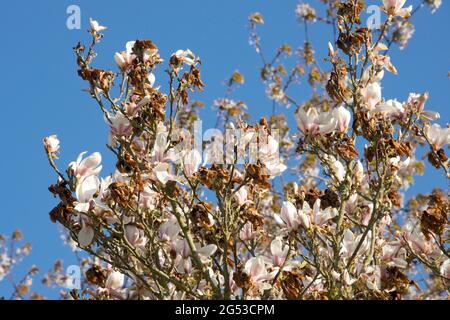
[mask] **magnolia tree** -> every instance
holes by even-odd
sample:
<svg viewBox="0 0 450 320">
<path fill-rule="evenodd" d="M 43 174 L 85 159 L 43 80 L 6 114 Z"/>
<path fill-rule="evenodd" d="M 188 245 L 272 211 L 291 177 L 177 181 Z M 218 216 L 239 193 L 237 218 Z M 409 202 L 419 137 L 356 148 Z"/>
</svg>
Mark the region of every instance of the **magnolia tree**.
<svg viewBox="0 0 450 320">
<path fill-rule="evenodd" d="M 89 32 L 92 38 L 89 47 L 79 44 L 74 48 L 80 77 L 89 85 L 88 91 L 110 130 L 107 145 L 116 160 L 115 168 L 108 169 L 110 176 L 102 175 L 101 154 L 83 152 L 63 171 L 56 162 L 60 144 L 55 135 L 43 139 L 50 164 L 59 177 L 49 189 L 60 201 L 50 213 L 51 220 L 63 226 L 70 241 L 85 252 L 81 285 L 69 293 L 72 299 L 414 299 L 449 297 L 450 271 L 448 227 L 449 200 L 446 192 L 436 188 L 407 200 L 403 194 L 413 183 L 413 176 L 424 173 L 424 159 L 443 174 L 442 180 L 449 182 L 448 162 L 444 148 L 450 143 L 450 129 L 434 123 L 440 116 L 426 107 L 428 93 L 411 93 L 405 102 L 387 98 L 381 93 L 384 72 L 397 73 L 388 53 L 397 46 L 404 48 L 414 31 L 411 16 L 426 4 L 434 11 L 441 5 L 439 0 L 422 1 L 415 9 L 403 0 L 382 0 L 379 25 L 363 23 L 366 6 L 359 0 L 323 0 L 322 17 L 309 4 L 301 3 L 294 9 L 305 32 L 305 41 L 294 55 L 291 46 L 284 44 L 271 56 L 265 55 L 257 29 L 264 21 L 260 12 L 249 16 L 250 43 L 262 61 L 260 77 L 273 104 L 272 112 L 255 123 L 249 123 L 245 102 L 229 99 L 235 88 L 245 81 L 237 70 L 228 81 L 226 98 L 216 99 L 217 120 L 214 128 L 203 132 L 198 114 L 202 104 L 192 99 L 192 94 L 203 89 L 199 58 L 190 50 L 179 50 L 163 61 L 156 45 L 150 40 L 131 41 L 113 56 L 118 67 L 113 71 L 94 67 L 95 50 L 106 28 L 92 19 Z M 316 58 L 308 30 L 314 22 L 328 24 L 335 40 L 328 44 L 328 56 Z M 301 79 L 307 79 L 312 95 L 304 102 L 297 101 L 295 91 Z M 166 76 L 155 83 L 154 70 L 163 67 Z M 297 127 L 288 127 L 287 116 L 295 113 Z M 64 282 L 64 277 L 47 276 L 47 282 Z"/>
</svg>

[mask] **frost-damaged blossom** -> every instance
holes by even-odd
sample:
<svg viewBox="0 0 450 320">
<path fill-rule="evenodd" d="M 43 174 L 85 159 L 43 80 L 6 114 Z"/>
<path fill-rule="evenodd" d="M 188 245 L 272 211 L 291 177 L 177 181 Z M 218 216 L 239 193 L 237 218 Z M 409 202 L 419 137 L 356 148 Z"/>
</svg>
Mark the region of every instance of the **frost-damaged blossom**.
<svg viewBox="0 0 450 320">
<path fill-rule="evenodd" d="M 183 64 L 190 66 L 197 64 L 200 61 L 198 57 L 196 57 L 192 51 L 188 49 L 184 50 L 179 49 L 181 50 L 177 50 L 174 54 L 173 53 L 170 59 L 170 63 L 174 68 L 176 70 L 180 70 Z"/>
</svg>

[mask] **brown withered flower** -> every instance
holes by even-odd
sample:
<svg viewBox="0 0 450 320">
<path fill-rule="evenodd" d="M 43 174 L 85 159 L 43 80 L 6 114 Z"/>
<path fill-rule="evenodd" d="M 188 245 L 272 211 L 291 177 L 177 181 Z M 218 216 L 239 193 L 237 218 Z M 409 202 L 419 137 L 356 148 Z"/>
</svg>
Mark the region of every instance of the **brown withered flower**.
<svg viewBox="0 0 450 320">
<path fill-rule="evenodd" d="M 303 289 L 303 281 L 305 278 L 304 276 L 296 272 L 283 272 L 281 277 L 282 279 L 280 283 L 283 291 L 286 296 L 287 299 L 293 300 L 297 300 L 301 298 L 301 296 Z"/>
<path fill-rule="evenodd" d="M 449 211 L 450 213 L 450 203 L 448 199 L 445 195 L 441 190 L 436 189 L 429 197 L 428 208 L 423 211 L 421 218 L 421 229 L 423 233 L 427 240 L 431 240 L 431 234 L 433 233 L 440 237 L 444 232 L 446 227 L 449 223 L 448 216 Z"/>
<path fill-rule="evenodd" d="M 192 209 L 191 212 L 191 216 L 193 219 L 195 223 L 201 227 L 208 229 L 210 227 L 210 223 L 209 214 L 211 212 L 212 208 L 212 204 L 202 201 L 203 202 L 196 203 Z"/>
<path fill-rule="evenodd" d="M 252 224 L 255 229 L 257 229 L 263 225 L 264 221 L 263 217 L 257 210 L 253 204 L 247 204 L 243 206 L 242 206 L 240 211 L 239 213 L 239 217 L 241 218 L 244 223 L 249 222 Z"/>
<path fill-rule="evenodd" d="M 106 92 L 108 92 L 110 88 L 113 84 L 115 78 L 115 74 L 111 71 L 108 71 L 100 69 L 84 69 L 79 71 L 79 74 L 82 79 L 88 81 L 90 84 L 92 89 L 98 88 Z"/>
<path fill-rule="evenodd" d="M 246 171 L 249 177 L 258 185 L 263 189 L 270 189 L 269 176 L 263 173 L 266 171 L 264 165 L 258 160 L 259 161 L 255 164 L 247 164 L 246 167 Z"/>
<path fill-rule="evenodd" d="M 359 24 L 361 23 L 360 19 L 360 15 L 362 11 L 364 8 L 364 1 L 360 0 L 349 0 L 346 2 L 339 2 L 339 5 L 337 13 L 339 20 L 342 20 L 348 23 L 355 24 L 353 23 Z"/>
<path fill-rule="evenodd" d="M 161 60 L 158 53 L 158 49 L 156 45 L 150 40 L 136 40 L 133 49 L 133 53 L 137 55 L 138 61 L 143 62 L 151 66 L 161 62 Z"/>
<path fill-rule="evenodd" d="M 85 275 L 88 282 L 94 285 L 97 285 L 101 287 L 104 287 L 106 282 L 107 274 L 106 270 L 102 269 L 99 265 L 94 265 L 86 271 Z"/>
<path fill-rule="evenodd" d="M 251 286 L 251 280 L 249 275 L 243 271 L 243 267 L 241 265 L 239 266 L 238 266 L 237 270 L 238 271 L 233 274 L 233 279 L 238 287 L 246 290 L 250 288 Z"/>
<path fill-rule="evenodd" d="M 130 199 L 131 192 L 127 184 L 122 182 L 114 182 L 109 185 L 108 189 L 110 190 L 111 197 L 113 201 L 114 201 L 118 204 L 124 207 L 126 207 Z"/>
</svg>

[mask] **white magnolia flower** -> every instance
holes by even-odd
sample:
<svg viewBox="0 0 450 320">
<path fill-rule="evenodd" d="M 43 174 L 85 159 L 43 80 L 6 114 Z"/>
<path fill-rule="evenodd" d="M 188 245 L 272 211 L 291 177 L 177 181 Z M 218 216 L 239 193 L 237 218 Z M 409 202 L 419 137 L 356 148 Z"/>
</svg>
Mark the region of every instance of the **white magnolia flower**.
<svg viewBox="0 0 450 320">
<path fill-rule="evenodd" d="M 439 124 L 434 124 L 431 126 L 429 126 L 425 128 L 425 134 L 430 143 L 433 147 L 435 150 L 439 150 L 445 146 L 446 144 L 450 144 L 450 128 L 441 128 Z"/>
<path fill-rule="evenodd" d="M 418 222 L 412 220 L 408 220 L 402 227 L 403 231 L 402 232 L 403 237 L 416 254 L 429 256 L 432 257 L 436 257 L 440 255 L 440 250 L 432 239 L 428 240 L 425 237 L 418 226 Z"/>
<path fill-rule="evenodd" d="M 280 224 L 286 226 L 288 230 L 292 230 L 297 228 L 299 224 L 299 217 L 297 211 L 297 210 L 294 204 L 288 201 L 284 201 L 281 210 L 280 215 L 276 214 L 274 216 L 275 220 Z"/>
<path fill-rule="evenodd" d="M 286 165 L 282 163 L 279 157 L 279 142 L 272 135 L 268 135 L 264 137 L 259 137 L 260 139 L 258 146 L 259 147 L 258 154 L 259 160 L 264 164 L 267 171 L 265 174 L 269 175 L 272 178 L 280 175 L 287 169 Z M 251 141 L 254 136 L 254 132 L 249 132 L 243 136 L 242 141 L 239 141 L 238 144 L 242 149 L 240 150 L 245 150 L 245 145 Z"/>
<path fill-rule="evenodd" d="M 91 17 L 90 19 L 90 25 L 93 32 L 96 33 L 100 32 L 106 29 L 108 28 L 104 26 L 102 26 L 97 22 L 99 21 L 93 20 Z"/>
<path fill-rule="evenodd" d="M 265 281 L 270 280 L 275 276 L 276 270 L 275 273 L 270 273 L 267 271 L 265 262 L 263 257 L 259 256 L 260 257 L 253 257 L 249 259 L 246 263 L 244 267 L 244 272 L 249 275 L 253 285 L 257 288 L 261 290 L 266 290 L 271 288 L 270 284 Z"/>
<path fill-rule="evenodd" d="M 60 142 L 56 135 L 50 135 L 52 136 L 45 137 L 44 140 L 45 147 L 48 153 L 55 153 L 59 151 L 60 147 Z"/>
<path fill-rule="evenodd" d="M 394 266 L 400 268 L 405 268 L 409 265 L 408 264 L 406 260 L 406 249 L 401 247 L 398 243 L 394 243 L 392 244 L 384 245 L 382 248 L 382 260 L 386 262 L 388 266 Z"/>
<path fill-rule="evenodd" d="M 350 286 L 351 285 L 355 282 L 356 282 L 356 279 L 352 278 L 349 273 L 347 269 L 346 269 L 343 274 L 343 281 L 346 286 Z"/>
<path fill-rule="evenodd" d="M 363 181 L 364 177 L 364 169 L 362 164 L 360 160 L 357 160 L 353 168 L 354 175 L 356 182 L 360 184 Z"/>
<path fill-rule="evenodd" d="M 363 83 L 370 83 L 379 82 L 383 79 L 384 75 L 384 71 L 383 69 L 379 71 L 374 74 L 371 74 L 372 67 L 368 67 L 363 73 L 362 78 Z"/>
<path fill-rule="evenodd" d="M 375 108 L 376 105 L 380 102 L 382 97 L 381 91 L 381 87 L 378 82 L 374 82 L 372 83 L 371 83 L 361 90 L 361 93 L 366 106 L 369 111 Z"/>
<path fill-rule="evenodd" d="M 108 289 L 117 290 L 123 289 L 122 288 L 124 284 L 125 278 L 124 274 L 121 273 L 117 271 L 112 271 L 108 276 L 105 283 L 105 287 Z"/>
<path fill-rule="evenodd" d="M 325 224 L 328 221 L 333 218 L 337 215 L 336 209 L 329 207 L 323 210 L 321 208 L 321 200 L 317 199 L 314 204 L 312 210 L 307 201 L 304 201 L 303 204 L 302 209 L 298 211 L 298 215 L 303 226 L 307 229 L 311 228 L 312 225 L 321 226 Z"/>
<path fill-rule="evenodd" d="M 406 8 L 403 8 L 404 4 L 405 4 L 406 0 L 383 0 L 383 8 L 387 13 L 392 15 L 395 16 L 399 16 L 404 18 L 408 18 L 410 16 L 412 9 L 412 5 Z"/>
<path fill-rule="evenodd" d="M 69 169 L 72 170 L 73 174 L 76 178 L 76 179 L 80 180 L 85 177 L 92 175 L 98 175 L 103 167 L 100 165 L 102 158 L 100 152 L 95 152 L 88 157 L 83 160 L 83 156 L 88 152 L 83 152 L 79 154 L 79 155 L 76 161 L 69 164 Z"/>
<path fill-rule="evenodd" d="M 133 128 L 130 122 L 125 115 L 120 112 L 118 112 L 114 115 L 110 114 L 108 118 L 112 134 L 116 135 L 117 136 L 124 136 L 129 135 L 132 131 Z"/>
<path fill-rule="evenodd" d="M 241 230 L 239 235 L 241 240 L 245 242 L 246 241 L 248 241 L 254 238 L 255 234 L 253 229 L 253 225 L 251 222 L 247 222 L 243 227 Z"/>
<path fill-rule="evenodd" d="M 149 187 L 151 186 L 145 186 L 143 192 L 141 192 L 140 201 L 140 205 L 144 208 L 153 210 L 157 204 L 157 199 L 158 193 L 154 191 Z"/>
<path fill-rule="evenodd" d="M 287 166 L 278 160 L 272 160 L 270 161 L 265 161 L 264 163 L 266 170 L 267 168 L 267 174 L 272 178 L 281 175 L 287 168 Z"/>
<path fill-rule="evenodd" d="M 240 187 L 238 191 L 235 193 L 235 197 L 239 205 L 241 205 L 253 202 L 250 200 L 248 200 L 248 192 L 247 187 L 243 186 L 244 187 Z"/>
<path fill-rule="evenodd" d="M 348 229 L 346 229 L 342 243 L 342 246 L 340 251 L 340 255 L 341 255 L 345 258 L 350 258 L 353 254 L 360 241 L 362 238 L 363 234 L 361 234 L 356 237 L 354 235 L 352 231 Z M 371 231 L 369 231 L 362 244 L 358 251 L 358 255 L 362 255 L 370 249 L 370 245 Z"/>
<path fill-rule="evenodd" d="M 338 182 L 342 182 L 345 178 L 346 172 L 346 170 L 343 164 L 338 160 L 332 159 L 331 166 L 332 175 Z"/>
<path fill-rule="evenodd" d="M 335 53 L 335 51 L 331 42 L 328 42 L 328 55 L 331 57 L 333 57 Z"/>
<path fill-rule="evenodd" d="M 76 188 L 76 193 L 77 203 L 74 209 L 79 212 L 85 212 L 89 211 L 90 206 L 90 202 L 95 194 L 99 191 L 100 183 L 99 178 L 95 175 L 90 175 L 77 183 Z"/>
<path fill-rule="evenodd" d="M 279 153 L 279 142 L 271 135 L 267 135 L 267 140 L 265 139 L 266 137 L 258 137 L 262 140 L 266 140 L 267 141 L 262 142 L 261 140 L 259 143 L 259 153 L 260 159 L 270 159 L 274 157 L 277 157 Z M 243 143 L 247 144 L 247 143 L 251 141 L 254 135 L 254 132 L 250 132 L 243 136 Z"/>
<path fill-rule="evenodd" d="M 351 118 L 351 114 L 349 110 L 348 110 L 343 106 L 342 105 L 333 110 L 333 116 L 335 120 L 336 118 L 336 129 L 340 132 L 345 134 L 348 130 Z"/>
<path fill-rule="evenodd" d="M 441 275 L 448 279 L 450 279 L 450 259 L 446 259 L 442 264 L 440 268 L 440 271 Z"/>
<path fill-rule="evenodd" d="M 358 206 L 358 197 L 357 193 L 353 193 L 349 198 L 346 204 L 346 205 L 345 209 L 347 213 L 354 213 Z"/>
<path fill-rule="evenodd" d="M 156 78 L 154 74 L 154 73 L 151 72 L 148 77 L 148 81 L 150 85 L 150 87 L 153 87 L 156 80 Z"/>
<path fill-rule="evenodd" d="M 144 230 L 141 229 L 132 224 L 129 224 L 125 226 L 125 235 L 128 241 L 132 246 L 137 247 L 144 247 L 149 239 L 145 236 Z"/>
<path fill-rule="evenodd" d="M 393 117 L 397 117 L 397 118 L 402 116 L 405 110 L 402 104 L 403 103 L 401 103 L 394 99 L 394 100 L 390 99 L 383 103 L 378 104 L 373 110 L 369 111 L 369 117 L 373 117 L 376 114 L 381 114 L 386 117 L 393 118 Z"/>
<path fill-rule="evenodd" d="M 318 113 L 315 108 L 310 108 L 306 113 L 301 107 L 296 114 L 296 118 L 298 127 L 301 132 L 305 135 L 313 135 L 326 134 L 331 132 L 335 130 L 336 126 L 336 120 L 330 112 L 326 112 Z"/>
<path fill-rule="evenodd" d="M 82 227 L 78 233 L 77 238 L 78 236 L 78 242 L 81 247 L 85 247 L 89 246 L 92 242 L 94 237 L 94 232 L 93 228 L 85 223 L 83 219 L 82 222 Z"/>
<path fill-rule="evenodd" d="M 174 240 L 178 235 L 181 230 L 181 229 L 178 224 L 170 220 L 161 225 L 159 229 L 158 235 L 160 240 L 166 242 L 170 242 Z"/>
<path fill-rule="evenodd" d="M 210 259 L 210 258 L 217 250 L 217 246 L 213 244 L 211 244 L 201 247 L 197 245 L 197 252 L 199 256 L 202 263 L 204 264 L 209 263 Z"/>
<path fill-rule="evenodd" d="M 437 112 L 429 110 L 424 110 L 425 104 L 429 98 L 429 94 L 430 93 L 426 92 L 422 94 L 410 93 L 409 95 L 406 103 L 406 107 L 419 114 L 419 118 L 430 121 L 439 119 L 441 115 Z"/>
<path fill-rule="evenodd" d="M 395 170 L 401 170 L 407 168 L 410 163 L 411 160 L 410 157 L 408 157 L 402 161 L 400 156 L 396 156 L 389 159 L 389 165 Z"/>
<path fill-rule="evenodd" d="M 171 180 L 175 180 L 175 177 L 168 171 L 170 171 L 170 167 L 169 163 L 164 162 L 160 162 L 153 168 L 152 173 L 155 178 L 160 182 L 165 185 L 167 182 Z"/>
</svg>

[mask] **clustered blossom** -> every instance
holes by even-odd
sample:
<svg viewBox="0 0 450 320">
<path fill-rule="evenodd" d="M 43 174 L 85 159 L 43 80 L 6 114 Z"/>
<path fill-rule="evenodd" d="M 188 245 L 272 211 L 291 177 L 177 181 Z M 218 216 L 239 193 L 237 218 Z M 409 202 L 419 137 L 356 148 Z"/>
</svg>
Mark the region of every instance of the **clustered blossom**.
<svg viewBox="0 0 450 320">
<path fill-rule="evenodd" d="M 243 84 L 243 78 L 234 74 L 228 83 L 225 97 L 213 101 L 218 116 L 216 125 L 197 142 L 198 109 L 204 104 L 192 99 L 193 94 L 203 90 L 199 58 L 189 49 L 175 51 L 167 61 L 167 82 L 155 79 L 156 69 L 164 62 L 155 44 L 149 40 L 136 40 L 126 44 L 126 51 L 116 53 L 114 58 L 123 81 L 114 97 L 114 72 L 92 68 L 91 63 L 95 55 L 79 45 L 75 50 L 80 76 L 91 85 L 89 92 L 97 104 L 109 129 L 108 146 L 117 161 L 110 175 L 102 177 L 102 158 L 100 153 L 81 153 L 63 174 L 54 161 L 54 154 L 60 150 L 56 135 L 44 139 L 45 148 L 51 165 L 58 174 L 58 180 L 49 189 L 60 201 L 50 213 L 51 220 L 62 225 L 70 239 L 91 257 L 85 267 L 86 289 L 70 293 L 77 298 L 120 299 L 371 299 L 442 298 L 448 296 L 450 261 L 447 254 L 449 197 L 439 189 L 408 199 L 404 191 L 414 184 L 414 176 L 424 172 L 423 158 L 448 175 L 448 160 L 444 148 L 450 141 L 450 129 L 435 123 L 440 114 L 425 109 L 429 93 L 410 93 L 406 100 L 383 96 L 382 83 L 385 71 L 398 74 L 388 54 L 389 45 L 382 43 L 395 25 L 392 19 L 408 18 L 412 10 L 401 0 L 383 0 L 383 8 L 388 14 L 387 24 L 376 37 L 369 28 L 357 27 L 364 7 L 361 1 L 338 2 L 335 10 L 327 10 L 327 21 L 337 21 L 336 43 L 329 44 L 326 66 L 321 66 L 311 43 L 304 43 L 290 71 L 280 59 L 289 57 L 290 45 L 282 45 L 271 59 L 262 49 L 256 28 L 265 21 L 259 12 L 250 16 L 250 27 L 256 51 L 262 58 L 261 79 L 267 86 L 267 96 L 273 102 L 272 116 L 250 123 L 245 102 L 231 99 L 236 83 Z M 291 94 L 304 76 L 312 89 L 310 98 L 300 104 Z M 319 20 L 312 6 L 302 3 L 295 10 L 303 23 Z M 419 272 L 432 290 L 418 292 L 416 280 Z M 94 45 L 100 40 L 104 27 L 92 22 Z M 297 128 L 288 128 L 289 116 L 295 116 Z M 425 157 L 419 156 L 421 144 L 427 147 Z M 230 137 L 229 133 L 237 130 L 239 135 Z M 287 108 L 296 105 L 295 113 Z"/>
<path fill-rule="evenodd" d="M 296 8 L 295 12 L 298 17 L 305 20 L 306 21 L 315 22 L 316 20 L 316 13 L 315 9 L 308 4 L 306 3 L 299 3 Z"/>
</svg>

